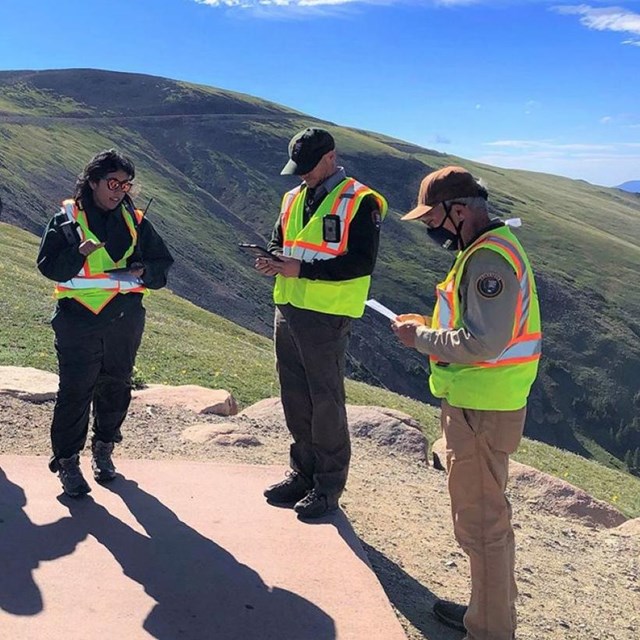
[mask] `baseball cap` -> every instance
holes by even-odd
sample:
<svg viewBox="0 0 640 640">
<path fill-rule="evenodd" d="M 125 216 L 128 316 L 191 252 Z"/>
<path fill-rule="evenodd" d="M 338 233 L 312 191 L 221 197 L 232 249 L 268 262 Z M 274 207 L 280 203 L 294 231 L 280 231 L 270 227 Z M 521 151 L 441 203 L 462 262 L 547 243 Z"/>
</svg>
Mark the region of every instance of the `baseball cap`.
<svg viewBox="0 0 640 640">
<path fill-rule="evenodd" d="M 418 197 L 417 206 L 401 218 L 401 220 L 411 220 L 418 219 L 442 202 L 464 197 L 474 197 L 479 196 L 486 199 L 488 194 L 485 188 L 477 182 L 469 172 L 460 166 L 448 166 L 429 174 L 421 181 Z"/>
<path fill-rule="evenodd" d="M 324 155 L 335 148 L 335 141 L 329 132 L 323 129 L 317 128 L 307 128 L 294 136 L 289 143 L 288 150 L 290 159 L 281 171 L 281 175 L 303 175 L 312 171 Z"/>
</svg>

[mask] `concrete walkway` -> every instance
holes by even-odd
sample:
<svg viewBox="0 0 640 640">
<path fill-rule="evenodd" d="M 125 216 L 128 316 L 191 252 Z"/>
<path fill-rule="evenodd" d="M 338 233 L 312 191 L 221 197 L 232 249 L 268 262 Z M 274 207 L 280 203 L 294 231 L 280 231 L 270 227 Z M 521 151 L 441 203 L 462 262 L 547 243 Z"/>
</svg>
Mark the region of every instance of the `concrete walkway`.
<svg viewBox="0 0 640 640">
<path fill-rule="evenodd" d="M 175 461 L 117 460 L 120 477 L 103 487 L 91 481 L 93 492 L 81 500 L 62 497 L 58 478 L 49 472 L 43 457 L 0 456 L 0 637 L 15 640 L 63 639 L 68 640 L 138 639 L 195 640 L 407 640 L 404 633 L 343 512 L 314 524 L 300 523 L 292 510 L 268 506 L 262 497 L 263 487 L 282 478 L 282 468 Z M 86 478 L 91 478 L 88 458 L 81 461 Z"/>
</svg>

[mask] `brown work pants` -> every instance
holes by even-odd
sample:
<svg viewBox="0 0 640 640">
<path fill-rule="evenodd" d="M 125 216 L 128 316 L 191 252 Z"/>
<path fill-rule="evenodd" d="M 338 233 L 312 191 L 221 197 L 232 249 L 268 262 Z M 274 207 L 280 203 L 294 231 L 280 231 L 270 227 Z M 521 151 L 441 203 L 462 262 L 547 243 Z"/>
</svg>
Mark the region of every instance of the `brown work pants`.
<svg viewBox="0 0 640 640">
<path fill-rule="evenodd" d="M 515 602 L 517 594 L 515 579 L 515 544 L 511 518 L 511 507 L 505 495 L 508 476 L 509 454 L 515 452 L 522 438 L 526 408 L 515 411 L 484 411 L 455 408 L 443 400 L 441 418 L 446 445 L 448 481 L 455 537 L 465 553 L 469 556 L 471 577 L 471 595 L 464 623 L 467 630 L 466 640 L 511 640 L 515 639 L 516 619 Z"/>
</svg>

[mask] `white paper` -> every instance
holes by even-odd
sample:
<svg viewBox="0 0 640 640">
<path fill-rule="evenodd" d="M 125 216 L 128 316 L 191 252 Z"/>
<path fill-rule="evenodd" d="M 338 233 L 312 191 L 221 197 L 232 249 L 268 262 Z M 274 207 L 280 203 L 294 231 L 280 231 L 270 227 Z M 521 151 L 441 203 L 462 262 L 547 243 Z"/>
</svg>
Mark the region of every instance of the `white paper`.
<svg viewBox="0 0 640 640">
<path fill-rule="evenodd" d="M 396 320 L 397 315 L 389 309 L 374 299 L 368 299 L 365 304 L 369 307 L 391 320 Z"/>
<path fill-rule="evenodd" d="M 513 228 L 518 228 L 522 226 L 522 223 L 521 218 L 512 218 L 504 220 L 504 224 L 506 225 Z"/>
</svg>

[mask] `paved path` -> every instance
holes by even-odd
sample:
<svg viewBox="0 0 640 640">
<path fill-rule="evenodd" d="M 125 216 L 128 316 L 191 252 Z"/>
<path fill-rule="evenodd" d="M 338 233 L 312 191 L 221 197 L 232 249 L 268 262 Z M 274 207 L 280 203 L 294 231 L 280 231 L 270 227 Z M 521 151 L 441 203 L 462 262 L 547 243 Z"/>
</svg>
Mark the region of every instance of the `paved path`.
<svg viewBox="0 0 640 640">
<path fill-rule="evenodd" d="M 282 468 L 175 461 L 117 460 L 121 476 L 105 487 L 92 482 L 93 492 L 82 500 L 62 497 L 57 477 L 47 471 L 45 458 L 30 456 L 0 456 L 0 637 L 15 640 L 62 638 L 66 640 L 140 639 L 191 640 L 407 640 L 402 629 L 343 512 L 315 524 L 302 524 L 291 510 L 267 506 L 261 494 L 263 487 L 281 477 Z M 88 458 L 82 460 L 85 476 L 90 477 Z"/>
</svg>

